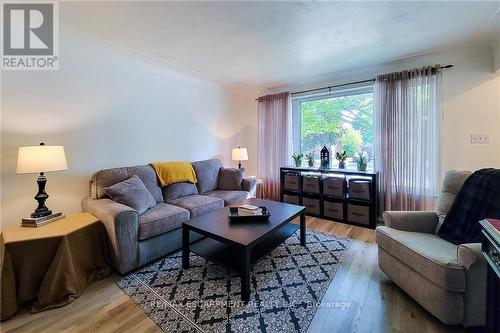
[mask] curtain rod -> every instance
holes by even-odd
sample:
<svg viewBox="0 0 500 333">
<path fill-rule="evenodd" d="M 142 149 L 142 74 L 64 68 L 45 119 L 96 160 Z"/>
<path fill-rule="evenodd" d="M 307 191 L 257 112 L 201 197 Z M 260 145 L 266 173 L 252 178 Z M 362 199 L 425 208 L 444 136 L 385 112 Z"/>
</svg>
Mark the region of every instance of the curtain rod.
<svg viewBox="0 0 500 333">
<path fill-rule="evenodd" d="M 330 92 L 332 88 L 335 88 L 345 86 L 358 84 L 362 83 L 373 82 L 376 80 L 374 79 L 370 79 L 368 80 L 364 80 L 347 83 L 330 86 L 325 87 L 321 88 L 312 89 L 294 92 L 290 94 L 293 95 L 295 95 L 304 93 L 311 92 L 319 90 L 323 90 L 328 89 Z"/>
<path fill-rule="evenodd" d="M 312 89 L 294 92 L 291 93 L 292 96 L 304 93 L 318 91 L 327 89 L 331 91 L 332 88 L 335 88 L 345 86 L 358 84 L 362 83 L 373 82 L 376 80 L 374 79 L 370 79 L 368 80 L 364 80 L 347 83 L 335 85 Z M 449 65 L 445 65 L 441 66 L 442 69 L 446 69 L 454 67 L 454 65 L 448 64 Z M 258 98 L 254 100 L 258 101 Z"/>
</svg>

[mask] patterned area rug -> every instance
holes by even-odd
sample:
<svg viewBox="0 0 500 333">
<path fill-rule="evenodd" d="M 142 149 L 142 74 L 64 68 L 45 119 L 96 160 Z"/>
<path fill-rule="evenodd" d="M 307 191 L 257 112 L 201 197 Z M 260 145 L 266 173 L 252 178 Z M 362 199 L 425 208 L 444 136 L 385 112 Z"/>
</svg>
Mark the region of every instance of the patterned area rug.
<svg viewBox="0 0 500 333">
<path fill-rule="evenodd" d="M 183 270 L 181 264 L 181 251 L 174 253 L 124 277 L 118 283 L 119 287 L 132 298 L 159 327 L 168 332 L 306 332 L 323 297 L 331 281 L 342 261 L 351 241 L 347 239 L 307 230 L 307 247 L 300 246 L 298 232 L 292 236 L 253 266 L 251 276 L 251 294 L 249 303 L 243 304 L 240 300 L 240 279 L 238 275 L 222 266 L 208 261 L 194 254 L 190 258 L 190 269 Z"/>
</svg>

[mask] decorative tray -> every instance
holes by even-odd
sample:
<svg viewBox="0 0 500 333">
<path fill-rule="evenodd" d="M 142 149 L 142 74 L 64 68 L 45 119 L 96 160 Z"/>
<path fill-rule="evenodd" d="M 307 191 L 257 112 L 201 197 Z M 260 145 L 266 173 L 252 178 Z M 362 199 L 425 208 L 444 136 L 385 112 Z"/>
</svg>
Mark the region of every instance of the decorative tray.
<svg viewBox="0 0 500 333">
<path fill-rule="evenodd" d="M 228 217 L 230 222 L 267 222 L 271 214 L 270 213 L 268 209 L 264 206 L 260 206 L 258 207 L 262 209 L 262 215 L 239 215 L 238 212 L 238 207 L 230 207 Z"/>
</svg>

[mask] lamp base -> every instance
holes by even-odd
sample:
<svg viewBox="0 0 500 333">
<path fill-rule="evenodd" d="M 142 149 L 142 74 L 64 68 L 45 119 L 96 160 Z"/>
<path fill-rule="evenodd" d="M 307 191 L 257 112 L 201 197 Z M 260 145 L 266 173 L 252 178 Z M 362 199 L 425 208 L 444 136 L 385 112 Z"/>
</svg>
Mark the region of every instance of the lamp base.
<svg viewBox="0 0 500 333">
<path fill-rule="evenodd" d="M 48 216 L 52 214 L 52 211 L 47 208 L 46 210 L 39 210 L 37 209 L 32 213 L 29 215 L 33 218 L 38 218 Z"/>
<path fill-rule="evenodd" d="M 33 198 L 38 201 L 38 206 L 35 210 L 31 215 L 32 218 L 38 218 L 47 216 L 52 214 L 52 211 L 48 209 L 49 208 L 45 206 L 45 202 L 48 197 L 49 197 L 47 193 L 45 191 L 45 187 L 47 180 L 43 172 L 42 172 L 38 178 L 37 180 L 38 188 L 38 192 L 36 196 Z"/>
</svg>

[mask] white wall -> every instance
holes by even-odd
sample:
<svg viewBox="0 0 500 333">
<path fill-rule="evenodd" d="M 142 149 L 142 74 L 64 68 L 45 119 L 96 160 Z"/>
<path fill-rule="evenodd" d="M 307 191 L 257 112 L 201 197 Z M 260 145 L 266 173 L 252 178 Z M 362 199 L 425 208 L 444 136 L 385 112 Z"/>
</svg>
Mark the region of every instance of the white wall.
<svg viewBox="0 0 500 333">
<path fill-rule="evenodd" d="M 88 180 L 95 171 L 106 168 L 144 164 L 157 160 L 197 160 L 217 157 L 227 166 L 237 165 L 229 159 L 231 148 L 235 146 L 248 146 L 245 141 L 257 124 L 253 117 L 255 105 L 254 98 L 211 80 L 147 57 L 117 47 L 93 37 L 69 29 L 67 20 L 61 22 L 60 53 L 59 71 L 7 71 L 1 73 L 1 218 L 2 226 L 19 224 L 21 217 L 28 216 L 35 208 L 36 174 L 16 175 L 17 146 L 44 143 L 65 146 L 69 170 L 47 174 L 48 208 L 67 213 L 80 211 L 80 201 L 88 192 Z M 256 165 L 254 139 L 249 145 L 251 160 L 245 163 L 249 174 L 255 173 Z"/>
<path fill-rule="evenodd" d="M 491 46 L 484 44 L 467 44 L 429 54 L 408 58 L 393 62 L 369 67 L 357 68 L 305 80 L 301 82 L 284 86 L 268 89 L 268 93 L 287 91 L 295 91 L 374 78 L 375 75 L 417 67 L 436 64 L 452 64 L 456 67 L 445 70 L 443 76 L 443 112 L 441 126 L 441 166 L 442 172 L 451 169 L 463 169 L 474 170 L 485 167 L 500 167 L 500 71 L 494 72 L 494 60 Z M 471 144 L 470 134 L 490 134 L 490 144 Z"/>
</svg>

